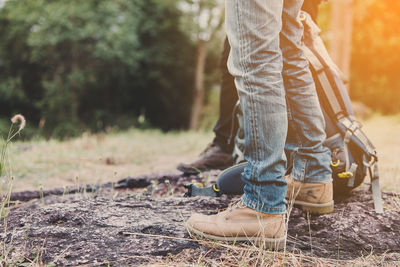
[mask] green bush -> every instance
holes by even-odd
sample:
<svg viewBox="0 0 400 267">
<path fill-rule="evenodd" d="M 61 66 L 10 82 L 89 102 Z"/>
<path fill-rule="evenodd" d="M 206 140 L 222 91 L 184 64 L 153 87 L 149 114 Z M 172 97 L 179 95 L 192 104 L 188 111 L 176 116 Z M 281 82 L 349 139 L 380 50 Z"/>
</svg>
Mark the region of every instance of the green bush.
<svg viewBox="0 0 400 267">
<path fill-rule="evenodd" d="M 137 118 L 141 115 L 151 124 L 166 130 L 186 127 L 188 123 L 192 96 L 194 47 L 188 38 L 179 28 L 180 14 L 174 1 L 144 0 L 121 0 L 117 1 L 99 0 L 56 0 L 52 1 L 40 0 L 14 0 L 5 2 L 4 7 L 0 9 L 0 35 L 3 39 L 0 43 L 0 117 L 9 117 L 16 112 L 25 114 L 28 121 L 35 125 L 45 122 L 42 132 L 47 136 L 67 137 L 76 135 L 89 128 L 93 131 L 98 131 L 117 124 L 120 117 L 129 118 L 133 126 L 137 122 Z"/>
</svg>

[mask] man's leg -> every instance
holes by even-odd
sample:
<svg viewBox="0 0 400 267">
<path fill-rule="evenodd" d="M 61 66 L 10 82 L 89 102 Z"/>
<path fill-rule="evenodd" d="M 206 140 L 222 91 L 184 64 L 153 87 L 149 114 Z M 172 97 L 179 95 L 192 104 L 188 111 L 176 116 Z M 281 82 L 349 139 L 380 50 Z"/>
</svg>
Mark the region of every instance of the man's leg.
<svg viewBox="0 0 400 267">
<path fill-rule="evenodd" d="M 220 68 L 221 70 L 222 76 L 219 111 L 219 117 L 214 129 L 215 135 L 214 142 L 221 146 L 226 151 L 230 153 L 232 152 L 234 144 L 234 140 L 231 139 L 237 131 L 237 127 L 236 118 L 232 118 L 235 106 L 238 100 L 238 98 L 233 76 L 228 72 L 227 63 L 230 50 L 230 46 L 227 37 L 224 42 L 224 47 L 221 56 Z M 318 11 L 318 7 L 321 1 L 322 0 L 304 0 L 304 2 L 301 9 L 310 14 L 313 20 L 316 21 Z"/>
<path fill-rule="evenodd" d="M 257 238 L 271 245 L 275 243 L 279 248 L 285 243 L 285 232 L 284 213 L 286 212 L 285 199 L 286 192 L 284 148 L 287 130 L 287 118 L 285 94 L 282 76 L 282 68 L 283 62 L 279 44 L 279 35 L 282 24 L 283 1 L 255 0 L 226 0 L 226 21 L 227 33 L 231 47 L 231 51 L 228 62 L 229 71 L 235 78 L 235 82 L 244 116 L 245 146 L 245 159 L 249 162 L 243 174 L 243 179 L 246 183 L 241 203 L 233 208 L 214 216 L 194 215 L 187 221 L 187 228 L 192 232 L 214 239 L 233 237 L 245 239 Z"/>
<path fill-rule="evenodd" d="M 301 48 L 302 28 L 301 21 L 290 19 L 298 15 L 293 11 L 295 6 L 299 6 L 299 0 L 285 0 L 283 15 L 283 25 L 281 35 L 281 48 L 284 62 L 282 75 L 284 82 L 289 113 L 289 126 L 292 131 L 298 147 L 296 148 L 294 158 L 294 167 L 292 174 L 296 179 L 308 182 L 327 182 L 331 181 L 330 150 L 322 144 L 326 138 L 325 131 L 325 124 L 314 83 L 307 61 Z"/>
<path fill-rule="evenodd" d="M 296 200 L 303 208 L 315 213 L 325 213 L 333 211 L 332 188 L 332 175 L 330 165 L 331 158 L 329 149 L 323 145 L 325 138 L 325 124 L 312 76 L 308 66 L 308 63 L 301 48 L 302 31 L 302 24 L 296 17 L 301 3 L 297 0 L 285 0 L 283 11 L 283 25 L 281 35 L 281 48 L 283 56 L 283 78 L 286 92 L 289 120 L 289 130 L 286 148 L 293 151 L 293 168 L 291 173 L 291 177 L 288 177 L 289 187 L 288 193 L 290 194 L 296 190 L 298 194 Z"/>
<path fill-rule="evenodd" d="M 218 144 L 226 151 L 230 153 L 232 152 L 234 144 L 234 140 L 232 140 L 237 130 L 236 118 L 232 118 L 235 106 L 238 100 L 237 92 L 233 76 L 229 72 L 227 66 L 228 57 L 230 52 L 230 46 L 227 37 L 224 42 L 224 47 L 221 56 L 220 68 L 222 75 L 221 90 L 220 94 L 219 117 L 217 122 L 214 128 L 215 136 L 214 142 Z M 304 0 L 304 2 L 301 9 L 310 14 L 315 22 L 318 14 L 318 7 L 321 1 L 322 0 Z"/>
<path fill-rule="evenodd" d="M 234 77 L 244 117 L 245 147 L 245 158 L 248 163 L 241 178 L 245 181 L 244 193 L 242 200 L 246 206 L 264 213 L 277 214 L 285 213 L 286 209 L 284 197 L 286 193 L 286 183 L 283 177 L 286 169 L 286 159 L 284 153 L 284 147 L 287 131 L 287 116 L 284 87 L 282 76 L 282 59 L 279 36 L 282 25 L 282 15 L 283 1 L 252 0 L 248 1 L 234 0 L 226 0 L 226 21 L 227 33 L 231 47 L 231 52 L 228 62 L 229 71 Z"/>
</svg>

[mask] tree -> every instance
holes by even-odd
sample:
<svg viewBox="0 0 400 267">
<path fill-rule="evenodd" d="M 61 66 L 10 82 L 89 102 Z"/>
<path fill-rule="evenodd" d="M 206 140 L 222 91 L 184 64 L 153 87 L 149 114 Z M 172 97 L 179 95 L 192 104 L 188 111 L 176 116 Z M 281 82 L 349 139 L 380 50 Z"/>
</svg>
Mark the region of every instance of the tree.
<svg viewBox="0 0 400 267">
<path fill-rule="evenodd" d="M 135 124 L 135 118 L 143 114 L 152 125 L 168 130 L 187 127 L 189 120 L 192 92 L 188 89 L 193 82 L 192 56 L 194 48 L 189 38 L 180 28 L 179 24 L 182 13 L 177 8 L 175 0 L 121 0 L 117 1 L 99 0 L 71 1 L 22 0 L 6 1 L 0 12 L 0 33 L 2 37 L 0 44 L 0 116 L 10 116 L 10 112 L 22 112 L 28 115 L 28 121 L 34 122 L 45 121 L 44 132 L 49 136 L 73 136 L 88 128 L 95 131 L 102 130 L 111 125 L 121 125 L 121 121 L 128 120 L 127 126 Z"/>
<path fill-rule="evenodd" d="M 181 9 L 185 12 L 186 16 L 184 23 L 187 32 L 189 33 L 196 44 L 196 62 L 194 84 L 193 106 L 191 112 L 190 125 L 190 129 L 197 130 L 199 126 L 199 122 L 205 94 L 204 83 L 204 78 L 207 55 L 207 47 L 210 41 L 215 38 L 218 31 L 223 24 L 224 17 L 223 14 L 223 1 L 219 0 L 185 0 L 181 2 Z"/>
<path fill-rule="evenodd" d="M 342 71 L 348 80 L 350 76 L 351 50 L 352 39 L 353 21 L 353 0 L 334 0 L 332 2 L 331 25 L 332 37 L 330 41 L 330 53 L 334 61 Z"/>
</svg>

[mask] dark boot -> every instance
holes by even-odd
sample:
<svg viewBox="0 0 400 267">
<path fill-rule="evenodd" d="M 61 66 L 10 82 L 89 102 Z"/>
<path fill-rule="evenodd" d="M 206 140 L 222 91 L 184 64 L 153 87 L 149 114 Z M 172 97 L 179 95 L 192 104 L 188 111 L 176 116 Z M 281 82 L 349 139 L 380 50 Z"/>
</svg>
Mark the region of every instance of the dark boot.
<svg viewBox="0 0 400 267">
<path fill-rule="evenodd" d="M 231 153 L 226 152 L 219 144 L 214 142 L 209 144 L 207 148 L 201 153 L 198 159 L 191 163 L 187 164 L 182 163 L 177 166 L 177 169 L 181 171 L 185 174 L 197 174 L 200 172 L 215 169 L 224 169 L 231 166 L 234 162 Z"/>
</svg>

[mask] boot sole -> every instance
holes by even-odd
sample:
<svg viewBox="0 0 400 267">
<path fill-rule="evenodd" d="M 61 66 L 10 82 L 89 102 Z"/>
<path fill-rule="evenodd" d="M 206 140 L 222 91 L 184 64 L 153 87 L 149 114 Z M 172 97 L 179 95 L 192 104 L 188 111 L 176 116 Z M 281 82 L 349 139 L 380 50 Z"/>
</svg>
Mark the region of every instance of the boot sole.
<svg viewBox="0 0 400 267">
<path fill-rule="evenodd" d="M 319 204 L 315 204 L 307 202 L 299 201 L 295 200 L 294 203 L 295 206 L 297 206 L 304 211 L 309 212 L 309 213 L 318 215 L 327 214 L 333 212 L 334 208 L 334 202 L 333 200 L 327 203 Z"/>
<path fill-rule="evenodd" d="M 248 236 L 240 237 L 242 236 L 232 237 L 218 236 L 204 233 L 200 231 L 195 229 L 186 223 L 185 226 L 188 231 L 191 235 L 193 234 L 201 237 L 213 240 L 231 242 L 235 243 L 236 242 L 250 242 L 254 244 L 259 247 L 261 247 L 268 250 L 280 250 L 285 248 L 287 235 L 283 236 L 285 237 L 277 238 L 254 237 L 246 237 Z"/>
</svg>

